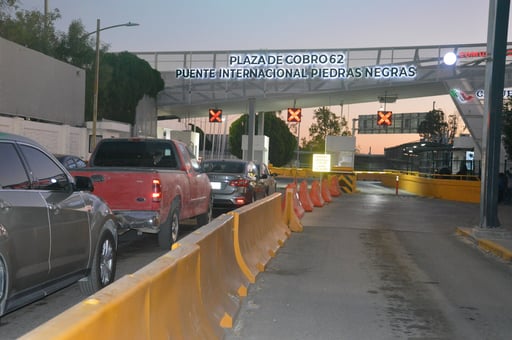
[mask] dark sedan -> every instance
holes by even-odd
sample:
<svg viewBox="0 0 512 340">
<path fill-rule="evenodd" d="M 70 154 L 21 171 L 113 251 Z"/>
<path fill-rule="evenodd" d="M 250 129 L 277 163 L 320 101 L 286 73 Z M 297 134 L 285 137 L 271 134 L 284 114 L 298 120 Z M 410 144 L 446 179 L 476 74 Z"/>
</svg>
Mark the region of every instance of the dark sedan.
<svg viewBox="0 0 512 340">
<path fill-rule="evenodd" d="M 86 177 L 72 177 L 60 162 L 37 143 L 25 137 L 0 132 L 0 153 L 2 157 L 0 164 L 0 315 L 4 314 L 43 297 L 76 281 L 84 294 L 89 295 L 113 282 L 115 276 L 117 244 L 117 223 L 108 206 L 96 196 L 90 193 L 94 189 L 91 180 Z"/>
<path fill-rule="evenodd" d="M 230 210 L 250 203 L 265 196 L 265 189 L 263 183 L 260 181 L 259 170 L 254 162 L 234 159 L 232 160 L 222 160 L 207 160 L 202 162 L 203 171 L 208 175 L 212 189 L 214 209 L 223 209 Z"/>
</svg>

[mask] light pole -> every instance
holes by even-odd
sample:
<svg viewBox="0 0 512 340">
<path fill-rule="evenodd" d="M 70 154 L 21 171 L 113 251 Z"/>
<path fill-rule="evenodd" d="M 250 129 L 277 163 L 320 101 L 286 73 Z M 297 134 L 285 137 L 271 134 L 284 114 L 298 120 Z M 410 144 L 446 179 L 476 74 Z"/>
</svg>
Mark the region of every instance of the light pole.
<svg viewBox="0 0 512 340">
<path fill-rule="evenodd" d="M 96 144 L 97 117 L 98 111 L 98 103 L 99 81 L 99 66 L 100 44 L 100 31 L 118 27 L 127 26 L 137 26 L 140 24 L 130 22 L 122 24 L 114 25 L 102 28 L 100 28 L 100 19 L 97 19 L 97 27 L 96 31 L 91 32 L 85 35 L 84 37 L 94 34 L 96 34 L 96 46 L 95 69 L 94 91 L 93 106 L 93 115 L 92 130 L 91 151 L 95 148 Z"/>
</svg>

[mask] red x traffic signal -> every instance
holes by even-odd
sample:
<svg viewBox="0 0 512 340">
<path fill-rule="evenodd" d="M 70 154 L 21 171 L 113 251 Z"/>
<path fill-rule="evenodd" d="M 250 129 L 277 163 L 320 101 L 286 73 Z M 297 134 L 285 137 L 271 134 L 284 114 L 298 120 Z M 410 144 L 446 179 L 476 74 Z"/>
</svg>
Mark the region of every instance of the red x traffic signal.
<svg viewBox="0 0 512 340">
<path fill-rule="evenodd" d="M 218 109 L 209 109 L 209 122 L 214 123 L 222 123 L 222 110 Z"/>
<path fill-rule="evenodd" d="M 288 108 L 287 121 L 290 122 L 301 122 L 301 108 Z"/>
<path fill-rule="evenodd" d="M 377 125 L 382 126 L 390 126 L 392 123 L 392 111 L 378 111 L 377 114 L 378 115 L 377 119 Z"/>
</svg>

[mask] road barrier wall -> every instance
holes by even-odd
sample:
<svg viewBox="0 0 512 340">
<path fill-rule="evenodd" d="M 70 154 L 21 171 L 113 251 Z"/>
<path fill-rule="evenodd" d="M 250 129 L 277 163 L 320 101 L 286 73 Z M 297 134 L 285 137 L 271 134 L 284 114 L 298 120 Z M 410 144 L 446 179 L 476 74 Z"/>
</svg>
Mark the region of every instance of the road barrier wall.
<svg viewBox="0 0 512 340">
<path fill-rule="evenodd" d="M 125 276 L 51 320 L 25 335 L 21 339 L 132 339 L 220 339 L 223 335 L 222 328 L 216 327 L 201 301 L 201 293 L 199 285 L 199 245 L 186 245 L 164 255 L 133 274 Z"/>
<path fill-rule="evenodd" d="M 219 217 L 180 240 L 169 252 L 132 274 L 124 276 L 110 285 L 25 335 L 21 339 L 213 339 L 223 339 L 224 329 L 232 327 L 234 317 L 238 311 L 241 299 L 247 295 L 247 285 L 255 282 L 257 274 L 264 269 L 267 263 L 290 235 L 290 230 L 285 222 L 281 193 L 276 193 L 263 199 Z"/>
<path fill-rule="evenodd" d="M 389 172 L 380 176 L 382 182 L 385 186 L 394 188 L 397 184 L 397 175 L 398 177 L 398 188 L 420 196 L 431 197 L 442 199 L 464 202 L 476 203 L 480 203 L 480 181 L 474 181 L 458 179 L 440 178 L 433 178 L 423 177 L 419 175 L 398 173 Z"/>
<path fill-rule="evenodd" d="M 301 217 L 297 214 L 297 210 L 295 209 L 295 205 L 298 204 L 302 206 L 302 204 L 299 199 L 295 188 L 287 188 L 285 194 L 285 206 L 283 210 L 282 218 L 284 223 L 284 225 L 288 226 L 289 230 L 295 232 L 303 232 L 303 227 L 300 221 Z M 304 209 L 301 207 L 302 211 Z"/>
<path fill-rule="evenodd" d="M 216 324 L 224 328 L 231 328 L 233 320 L 238 310 L 242 298 L 247 296 L 249 281 L 241 270 L 237 263 L 235 252 L 234 225 L 235 221 L 232 215 L 223 214 L 210 223 L 190 234 L 172 248 L 176 249 L 184 245 L 199 245 L 200 255 L 200 280 L 201 294 L 207 310 L 213 315 Z"/>
<path fill-rule="evenodd" d="M 282 193 L 276 193 L 265 198 L 252 203 L 251 205 L 245 206 L 228 213 L 234 217 L 235 223 L 234 235 L 235 241 L 235 252 L 238 264 L 246 276 L 250 283 L 255 283 L 257 275 L 264 270 L 267 263 L 273 257 L 280 246 L 282 246 L 290 234 L 289 229 L 285 222 L 281 205 Z"/>
</svg>

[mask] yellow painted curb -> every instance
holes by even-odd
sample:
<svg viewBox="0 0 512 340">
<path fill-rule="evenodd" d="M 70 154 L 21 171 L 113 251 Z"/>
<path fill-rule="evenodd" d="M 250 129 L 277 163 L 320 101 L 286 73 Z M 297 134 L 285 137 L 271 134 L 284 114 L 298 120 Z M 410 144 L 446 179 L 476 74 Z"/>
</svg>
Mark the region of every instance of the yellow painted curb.
<svg viewBox="0 0 512 340">
<path fill-rule="evenodd" d="M 460 227 L 456 228 L 456 232 L 459 236 L 460 235 L 468 237 L 472 237 L 472 233 L 470 228 L 463 228 Z"/>
<path fill-rule="evenodd" d="M 492 253 L 497 256 L 498 256 L 507 261 L 510 261 L 512 258 L 512 251 L 511 251 L 500 245 L 490 240 L 484 239 L 480 239 L 482 240 L 478 240 L 478 246 L 483 249 Z"/>
<path fill-rule="evenodd" d="M 456 234 L 466 237 L 471 238 L 479 248 L 483 250 L 491 253 L 497 256 L 502 258 L 503 260 L 508 261 L 512 260 L 512 251 L 502 246 L 491 240 L 485 239 L 479 239 L 474 237 L 472 233 L 472 228 L 462 228 L 458 227 L 456 230 Z"/>
</svg>

